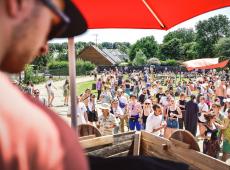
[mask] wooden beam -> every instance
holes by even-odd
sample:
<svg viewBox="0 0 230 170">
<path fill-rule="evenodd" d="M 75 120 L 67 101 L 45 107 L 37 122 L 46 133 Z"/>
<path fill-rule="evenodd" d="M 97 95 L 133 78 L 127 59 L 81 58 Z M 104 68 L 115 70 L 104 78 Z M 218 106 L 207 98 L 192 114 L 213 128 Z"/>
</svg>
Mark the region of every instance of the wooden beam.
<svg viewBox="0 0 230 170">
<path fill-rule="evenodd" d="M 104 157 L 108 157 L 112 155 L 118 154 L 125 151 L 129 150 L 133 142 L 132 140 L 128 140 L 130 141 L 123 142 L 119 144 L 110 146 L 102 147 L 104 148 L 99 149 L 89 152 L 88 151 L 88 155 L 97 156 Z"/>
<path fill-rule="evenodd" d="M 79 139 L 80 141 L 85 140 L 96 138 L 96 135 L 89 135 L 87 136 L 79 137 Z"/>
<path fill-rule="evenodd" d="M 75 47 L 74 38 L 72 37 L 70 38 L 68 38 L 68 56 L 69 70 L 70 88 L 70 99 L 71 105 L 70 109 L 71 113 L 71 127 L 76 131 L 77 124 L 76 113 L 76 70 Z"/>
<path fill-rule="evenodd" d="M 98 146 L 108 145 L 109 144 L 113 144 L 113 136 L 111 135 L 107 135 L 109 136 L 104 136 L 91 139 L 85 140 L 80 141 L 80 143 L 82 146 L 82 147 L 86 149 L 91 148 Z"/>
<path fill-rule="evenodd" d="M 178 146 L 186 149 L 190 149 L 190 145 L 178 140 L 171 138 L 169 139 L 172 143 L 173 144 L 176 146 Z"/>
<path fill-rule="evenodd" d="M 136 132 L 134 136 L 134 142 L 133 155 L 135 156 L 139 156 L 140 152 L 140 144 L 141 136 L 141 132 Z"/>
<path fill-rule="evenodd" d="M 129 152 L 129 150 L 122 152 L 112 155 L 108 156 L 108 158 L 113 157 L 121 157 L 128 156 Z"/>
<path fill-rule="evenodd" d="M 181 145 L 175 145 L 175 143 L 164 138 L 161 138 L 152 134 L 145 132 L 141 132 L 141 152 L 145 155 L 152 156 L 156 156 L 160 158 L 169 160 L 174 161 L 178 161 L 183 162 L 191 166 L 192 168 L 195 167 L 195 169 L 200 169 L 211 170 L 215 169 L 226 170 L 230 170 L 230 166 L 229 166 L 225 163 L 219 160 L 213 158 L 200 152 L 194 151 L 196 150 L 189 149 L 185 147 L 181 147 Z M 166 150 L 163 149 L 162 144 L 168 145 L 168 149 Z"/>
</svg>

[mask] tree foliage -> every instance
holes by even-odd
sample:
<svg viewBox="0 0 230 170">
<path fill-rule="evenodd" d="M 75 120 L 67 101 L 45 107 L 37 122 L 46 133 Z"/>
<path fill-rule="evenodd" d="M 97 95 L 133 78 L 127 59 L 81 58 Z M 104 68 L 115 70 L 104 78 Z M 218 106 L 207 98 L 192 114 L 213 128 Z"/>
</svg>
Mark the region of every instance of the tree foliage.
<svg viewBox="0 0 230 170">
<path fill-rule="evenodd" d="M 133 63 L 134 66 L 141 66 L 146 64 L 147 58 L 144 53 L 140 50 L 138 51 L 137 52 L 134 59 L 132 63 Z"/>
<path fill-rule="evenodd" d="M 175 59 L 180 60 L 182 55 L 182 49 L 183 51 L 181 40 L 176 38 L 173 38 L 173 39 L 163 44 L 162 45 L 160 50 L 161 56 L 162 54 L 161 58 L 164 60 L 169 59 Z"/>
<path fill-rule="evenodd" d="M 198 44 L 198 51 L 199 57 L 203 57 L 201 58 L 208 57 L 213 57 L 215 56 L 214 51 L 214 46 L 218 41 L 221 38 L 230 36 L 230 22 L 228 18 L 224 15 L 219 15 L 212 17 L 207 20 L 201 21 L 200 20 L 196 26 L 197 33 L 196 34 L 196 41 Z"/>
<path fill-rule="evenodd" d="M 130 57 L 130 59 L 132 62 L 135 57 L 137 52 L 140 50 L 144 53 L 148 60 L 149 59 L 153 57 L 156 57 L 158 52 L 158 45 L 153 36 L 148 36 L 146 37 L 145 37 L 139 40 L 131 47 L 129 55 Z"/>
<path fill-rule="evenodd" d="M 216 57 L 218 57 L 229 58 L 230 56 L 230 38 L 221 38 L 217 43 L 215 46 L 215 53 Z"/>
<path fill-rule="evenodd" d="M 195 39 L 195 33 L 193 29 L 179 28 L 181 29 L 179 29 L 175 31 L 170 32 L 164 37 L 163 42 L 164 43 L 166 43 L 170 41 L 175 38 L 180 39 L 182 44 L 187 43 L 193 42 Z"/>
</svg>

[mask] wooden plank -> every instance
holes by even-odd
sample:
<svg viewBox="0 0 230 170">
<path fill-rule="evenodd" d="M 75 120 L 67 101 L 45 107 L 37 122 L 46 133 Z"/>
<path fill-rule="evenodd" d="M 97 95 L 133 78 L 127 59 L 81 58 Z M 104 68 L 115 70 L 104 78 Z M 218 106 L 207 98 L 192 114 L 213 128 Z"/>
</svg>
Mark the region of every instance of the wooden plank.
<svg viewBox="0 0 230 170">
<path fill-rule="evenodd" d="M 181 147 L 182 146 L 177 146 L 168 140 L 163 138 L 158 137 L 152 134 L 145 132 L 141 132 L 141 140 L 142 144 L 141 149 L 143 150 L 142 153 L 146 155 L 150 155 L 152 154 L 159 157 L 164 159 L 168 159 L 173 161 L 178 160 L 182 162 L 186 163 L 192 167 L 196 167 L 196 169 L 201 169 L 210 170 L 217 169 L 226 170 L 230 170 L 230 166 L 229 166 L 225 163 L 221 161 L 208 156 L 194 150 Z M 167 144 L 169 149 L 165 150 L 163 149 L 162 144 Z"/>
<path fill-rule="evenodd" d="M 109 156 L 113 155 L 129 150 L 129 148 L 130 148 L 133 141 L 131 140 L 129 141 L 127 141 L 116 145 L 108 146 L 105 147 L 97 150 L 91 151 L 93 152 L 88 152 L 88 155 L 97 156 L 105 157 L 109 157 Z"/>
<path fill-rule="evenodd" d="M 113 136 L 111 135 L 107 135 L 109 136 L 104 136 L 91 139 L 85 140 L 80 141 L 80 143 L 82 146 L 82 147 L 86 149 L 91 148 L 98 146 L 108 145 L 109 144 L 113 144 Z"/>
<path fill-rule="evenodd" d="M 135 132 L 133 131 L 130 132 L 122 133 L 114 135 L 114 144 L 118 144 L 129 140 L 134 140 L 134 138 Z"/>
<path fill-rule="evenodd" d="M 141 136 L 141 132 L 136 132 L 134 136 L 134 142 L 133 155 L 135 156 L 139 156 L 140 152 L 140 144 Z"/>
<path fill-rule="evenodd" d="M 89 135 L 87 136 L 79 137 L 79 139 L 80 141 L 85 140 L 96 138 L 96 135 Z"/>
<path fill-rule="evenodd" d="M 108 156 L 108 158 L 113 157 L 123 157 L 128 156 L 129 150 L 122 152 L 112 155 Z"/>
<path fill-rule="evenodd" d="M 171 138 L 169 139 L 172 143 L 173 144 L 176 146 L 178 146 L 186 149 L 190 149 L 190 145 L 175 139 Z"/>
</svg>

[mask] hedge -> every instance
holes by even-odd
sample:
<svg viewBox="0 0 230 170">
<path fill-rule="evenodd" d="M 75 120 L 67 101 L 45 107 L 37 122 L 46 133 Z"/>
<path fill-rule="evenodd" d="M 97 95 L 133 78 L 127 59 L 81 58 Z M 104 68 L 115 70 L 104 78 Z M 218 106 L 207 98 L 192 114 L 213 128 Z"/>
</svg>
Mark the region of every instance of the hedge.
<svg viewBox="0 0 230 170">
<path fill-rule="evenodd" d="M 164 66 L 178 66 L 179 64 L 177 60 L 171 59 L 169 60 L 161 61 L 161 65 Z"/>
<path fill-rule="evenodd" d="M 48 64 L 49 72 L 50 74 L 55 75 L 68 75 L 68 62 L 66 61 L 54 61 Z M 90 71 L 94 70 L 96 66 L 90 62 L 89 61 L 85 61 L 81 59 L 77 59 L 76 64 L 76 69 L 77 75 L 85 75 L 89 73 Z"/>
</svg>

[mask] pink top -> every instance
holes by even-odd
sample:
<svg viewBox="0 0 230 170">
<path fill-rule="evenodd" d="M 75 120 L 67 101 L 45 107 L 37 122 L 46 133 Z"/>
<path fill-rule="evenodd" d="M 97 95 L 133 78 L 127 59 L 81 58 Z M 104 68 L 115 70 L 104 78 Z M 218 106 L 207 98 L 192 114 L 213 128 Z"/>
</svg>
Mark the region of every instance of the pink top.
<svg viewBox="0 0 230 170">
<path fill-rule="evenodd" d="M 12 84 L 4 74 L 0 72 L 0 145 L 0 169 L 36 170 L 59 170 L 66 169 L 66 167 L 87 170 L 87 163 L 78 142 L 73 134 L 71 129 L 66 126 L 54 113 L 46 108 L 43 108 L 43 105 L 34 103 L 23 94 L 21 93 L 19 89 Z M 73 154 L 76 150 L 76 155 L 72 154 L 77 163 L 73 163 L 68 165 L 66 163 L 71 159 L 69 155 L 71 149 Z M 67 135 L 64 139 L 62 134 L 60 132 L 60 126 L 65 130 Z M 72 148 L 68 150 L 67 149 L 70 145 Z M 69 146 L 67 147 L 67 142 Z"/>
</svg>

